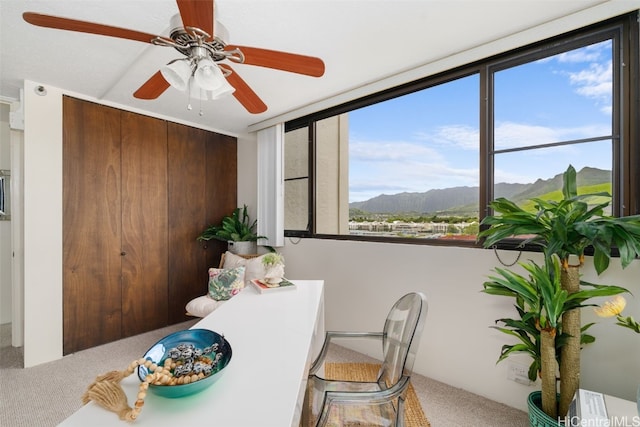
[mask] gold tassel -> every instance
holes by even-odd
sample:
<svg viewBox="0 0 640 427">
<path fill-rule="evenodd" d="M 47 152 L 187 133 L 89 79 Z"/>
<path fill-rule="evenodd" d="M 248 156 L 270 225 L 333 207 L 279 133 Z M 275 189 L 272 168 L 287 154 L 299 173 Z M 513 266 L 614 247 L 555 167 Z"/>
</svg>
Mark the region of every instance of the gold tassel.
<svg viewBox="0 0 640 427">
<path fill-rule="evenodd" d="M 107 380 L 96 381 L 96 382 L 90 386 L 83 396 L 83 402 L 87 403 L 92 400 L 107 410 L 117 413 L 120 419 L 131 421 L 135 420 L 136 414 L 132 414 L 132 408 L 128 406 L 127 398 L 119 383 L 117 383 Z"/>
<path fill-rule="evenodd" d="M 102 407 L 117 414 L 121 420 L 130 421 L 134 421 L 139 415 L 144 404 L 144 398 L 146 395 L 146 389 L 150 381 L 161 375 L 160 373 L 154 373 L 148 376 L 146 380 L 141 383 L 137 402 L 136 400 L 134 409 L 128 406 L 127 398 L 120 384 L 123 379 L 132 374 L 138 365 L 144 365 L 153 370 L 158 368 L 149 361 L 141 359 L 132 362 L 126 370 L 122 371 L 111 371 L 96 377 L 95 381 L 87 387 L 87 391 L 83 394 L 82 399 L 83 404 L 86 404 L 92 400 Z"/>
</svg>

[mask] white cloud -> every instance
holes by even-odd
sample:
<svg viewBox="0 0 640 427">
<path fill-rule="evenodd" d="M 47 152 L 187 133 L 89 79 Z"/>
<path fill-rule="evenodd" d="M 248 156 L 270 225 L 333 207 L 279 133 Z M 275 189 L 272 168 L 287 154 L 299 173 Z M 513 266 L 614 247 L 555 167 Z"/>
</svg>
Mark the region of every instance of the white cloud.
<svg viewBox="0 0 640 427">
<path fill-rule="evenodd" d="M 350 145 L 350 180 L 349 185 L 350 201 L 357 201 L 366 200 L 381 194 L 395 194 L 403 192 L 424 192 L 434 188 L 442 188 L 465 185 L 472 186 L 478 185 L 478 169 L 466 169 L 452 167 L 436 146 L 430 145 L 422 141 L 415 142 L 399 141 L 394 142 L 384 141 L 352 141 Z"/>
<path fill-rule="evenodd" d="M 478 150 L 478 130 L 465 126 L 440 127 L 434 134 L 420 134 L 420 141 L 374 141 L 356 140 L 350 142 L 350 201 L 359 201 L 366 200 L 381 194 L 395 194 L 403 192 L 424 192 L 434 188 L 444 188 L 458 186 L 478 186 L 478 172 L 476 167 L 466 168 L 460 167 L 459 159 L 445 154 L 445 150 L 468 154 L 470 148 Z M 529 125 L 525 123 L 506 122 L 496 125 L 496 148 L 501 149 L 527 146 L 608 134 L 611 130 L 595 125 L 570 128 L 557 128 Z M 532 163 L 548 164 L 550 158 L 565 159 L 574 157 L 576 146 L 554 146 L 543 150 L 533 150 L 527 154 Z M 524 168 L 516 172 L 496 170 L 495 175 L 496 182 L 531 182 L 540 177 L 541 171 L 538 167 L 532 171 Z"/>
<path fill-rule="evenodd" d="M 495 149 L 503 149 L 528 146 L 570 140 L 579 139 L 610 134 L 610 130 L 607 126 L 592 125 L 580 127 L 566 128 L 557 128 L 535 125 L 530 125 L 522 123 L 504 122 L 496 124 L 495 132 Z"/>
<path fill-rule="evenodd" d="M 559 54 L 554 57 L 552 57 L 561 63 L 569 63 L 592 62 L 601 60 L 603 56 L 603 51 L 611 48 L 611 41 L 605 42 L 587 46 L 583 48 Z"/>
<path fill-rule="evenodd" d="M 574 72 L 566 71 L 566 67 L 562 67 L 559 73 L 568 77 L 570 84 L 576 87 L 576 93 L 587 98 L 594 100 L 605 115 L 610 115 L 611 109 L 612 75 L 611 48 L 612 42 L 608 40 L 602 42 L 566 52 L 550 57 L 539 60 L 540 63 L 546 63 L 556 61 L 561 64 L 584 64 L 585 68 Z"/>
<path fill-rule="evenodd" d="M 399 142 L 391 142 L 387 141 L 381 142 L 350 141 L 349 146 L 350 161 L 369 161 L 392 162 L 409 162 L 417 158 L 433 158 L 441 160 L 439 153 L 437 151 L 422 144 L 398 141 Z"/>
<path fill-rule="evenodd" d="M 585 63 L 585 67 L 575 72 L 567 71 L 561 73 L 568 76 L 570 84 L 575 87 L 576 93 L 589 99 L 594 100 L 604 114 L 610 114 L 612 98 L 612 62 L 610 56 L 606 51 L 611 49 L 611 42 L 608 41 L 588 46 L 583 48 L 557 55 L 554 58 L 561 63 Z"/>
<path fill-rule="evenodd" d="M 405 192 L 425 192 L 434 188 L 445 188 L 457 186 L 478 186 L 478 169 L 458 169 L 445 165 L 421 163 L 417 162 L 411 165 L 401 164 L 394 164 L 390 162 L 382 168 L 378 168 L 368 171 L 367 175 L 351 178 L 349 185 L 350 202 L 367 200 L 381 194 L 395 194 Z"/>
<path fill-rule="evenodd" d="M 448 145 L 457 147 L 466 150 L 477 150 L 479 145 L 479 133 L 478 129 L 467 125 L 451 125 L 447 126 L 439 126 L 433 134 L 427 133 L 420 133 L 416 135 L 418 139 L 441 145 Z"/>
<path fill-rule="evenodd" d="M 576 91 L 581 95 L 604 102 L 608 102 L 610 105 L 612 88 L 612 64 L 609 62 L 605 64 L 592 63 L 588 68 L 575 73 L 569 73 L 569 80 L 571 84 L 577 87 Z"/>
</svg>

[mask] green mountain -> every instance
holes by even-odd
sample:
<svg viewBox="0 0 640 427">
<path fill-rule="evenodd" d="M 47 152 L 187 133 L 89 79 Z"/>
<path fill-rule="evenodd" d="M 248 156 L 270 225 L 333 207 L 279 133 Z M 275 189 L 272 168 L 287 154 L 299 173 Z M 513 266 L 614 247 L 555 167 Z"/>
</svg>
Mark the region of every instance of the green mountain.
<svg viewBox="0 0 640 427">
<path fill-rule="evenodd" d="M 422 214 L 448 213 L 454 215 L 477 213 L 478 207 L 478 187 L 453 187 L 444 189 L 433 189 L 426 192 L 406 192 L 390 195 L 383 194 L 365 201 L 349 203 L 350 209 L 379 214 L 392 214 L 412 212 Z M 535 197 L 540 197 L 546 194 L 561 190 L 562 182 L 562 174 L 559 174 L 548 180 L 539 179 L 535 182 L 527 184 L 518 184 L 500 183 L 495 185 L 495 197 L 505 197 L 517 202 L 522 202 Z M 585 167 L 577 173 L 577 183 L 579 187 L 603 185 L 610 190 L 611 176 L 611 171 Z"/>
</svg>

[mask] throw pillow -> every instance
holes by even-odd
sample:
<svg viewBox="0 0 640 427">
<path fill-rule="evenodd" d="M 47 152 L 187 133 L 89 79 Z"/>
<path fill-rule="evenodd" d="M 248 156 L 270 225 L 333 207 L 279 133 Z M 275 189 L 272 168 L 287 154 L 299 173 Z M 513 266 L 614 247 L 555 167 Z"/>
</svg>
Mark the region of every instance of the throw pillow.
<svg viewBox="0 0 640 427">
<path fill-rule="evenodd" d="M 244 279 L 247 286 L 249 286 L 251 280 L 256 279 L 263 279 L 267 273 L 262 262 L 264 255 L 248 259 L 242 257 L 227 251 L 224 258 L 224 268 L 233 268 L 241 266 L 245 266 L 245 275 Z"/>
<path fill-rule="evenodd" d="M 187 315 L 198 317 L 205 317 L 212 312 L 222 305 L 226 301 L 217 301 L 212 299 L 208 294 L 203 296 L 195 298 L 186 305 L 186 309 Z"/>
<path fill-rule="evenodd" d="M 228 300 L 242 290 L 245 285 L 244 279 L 245 273 L 245 266 L 240 266 L 235 268 L 227 269 L 209 268 L 209 289 L 208 293 L 210 297 L 217 301 Z"/>
</svg>

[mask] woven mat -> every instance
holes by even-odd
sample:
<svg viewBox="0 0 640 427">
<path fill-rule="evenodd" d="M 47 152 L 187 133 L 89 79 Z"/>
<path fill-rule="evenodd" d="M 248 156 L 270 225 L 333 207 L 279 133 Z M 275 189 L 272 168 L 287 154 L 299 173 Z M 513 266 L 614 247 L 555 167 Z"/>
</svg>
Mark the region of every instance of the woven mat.
<svg viewBox="0 0 640 427">
<path fill-rule="evenodd" d="M 337 379 L 355 381 L 375 381 L 380 365 L 376 364 L 362 363 L 325 363 L 325 377 L 328 379 Z M 413 384 L 409 384 L 405 406 L 405 425 L 408 427 L 430 427 L 430 424 L 425 415 L 412 385 Z"/>
</svg>

